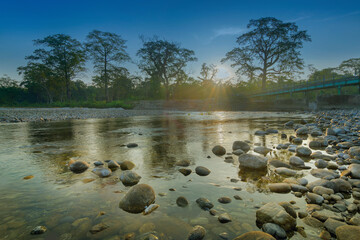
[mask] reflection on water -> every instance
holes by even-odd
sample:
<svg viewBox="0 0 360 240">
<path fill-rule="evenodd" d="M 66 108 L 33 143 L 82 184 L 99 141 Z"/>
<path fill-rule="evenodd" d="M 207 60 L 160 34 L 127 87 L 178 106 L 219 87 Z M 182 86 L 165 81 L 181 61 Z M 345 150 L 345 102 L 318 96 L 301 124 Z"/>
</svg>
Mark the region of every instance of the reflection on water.
<svg viewBox="0 0 360 240">
<path fill-rule="evenodd" d="M 260 137 L 253 134 L 256 130 L 275 128 L 288 134 L 293 134 L 292 130 L 283 128 L 283 123 L 291 119 L 310 116 L 279 113 L 217 112 L 206 114 L 198 113 L 117 119 L 77 120 L 57 122 L 9 124 L 0 125 L 0 161 L 2 168 L 0 186 L 1 193 L 0 198 L 0 230 L 3 239 L 34 239 L 40 237 L 29 235 L 32 228 L 38 225 L 45 225 L 49 230 L 39 239 L 123 239 L 124 235 L 132 233 L 139 239 L 149 232 L 156 232 L 160 239 L 183 239 L 193 225 L 201 224 L 209 231 L 205 239 L 217 239 L 219 233 L 228 232 L 231 238 L 248 231 L 257 229 L 255 221 L 255 210 L 265 202 L 295 200 L 292 194 L 281 195 L 268 193 L 265 189 L 268 182 L 278 182 L 284 180 L 271 170 L 257 173 L 239 170 L 236 156 L 234 164 L 224 163 L 224 157 L 215 157 L 211 152 L 212 146 L 220 144 L 230 151 L 234 140 L 247 140 L 270 148 L 286 141 L 280 139 L 280 133 Z M 148 216 L 130 214 L 123 211 L 118 207 L 118 203 L 128 188 L 118 181 L 121 170 L 115 171 L 111 177 L 102 180 L 90 171 L 95 161 L 104 161 L 110 159 L 116 161 L 131 160 L 136 166 L 133 170 L 142 176 L 140 183 L 146 183 L 152 186 L 156 193 L 166 193 L 165 197 L 157 195 L 155 202 L 161 206 Z M 228 212 L 234 220 L 230 223 L 222 224 L 207 212 L 200 209 L 194 201 L 200 197 L 206 197 L 212 202 L 218 212 Z M 209 168 L 212 172 L 208 177 L 202 177 L 192 174 L 186 177 L 180 173 L 174 163 L 182 159 L 190 160 L 192 170 L 199 165 Z M 83 160 L 91 163 L 91 168 L 81 174 L 74 174 L 68 170 L 66 163 L 71 159 Z M 217 202 L 218 197 L 239 195 L 243 200 L 233 200 L 231 204 L 223 205 Z M 104 223 L 110 227 L 102 232 L 93 235 L 89 233 L 89 229 L 99 223 Z M 186 208 L 181 208 L 176 205 L 176 198 L 184 195 L 190 203 Z M 283 150 L 269 158 L 287 159 L 292 155 Z M 138 143 L 138 148 L 124 148 L 127 143 Z M 304 206 L 303 199 L 297 199 L 299 208 Z M 22 180 L 26 175 L 34 175 L 34 179 Z M 238 179 L 242 181 L 234 182 L 229 179 Z M 236 192 L 235 187 L 244 189 Z M 168 188 L 176 188 L 173 192 Z"/>
</svg>

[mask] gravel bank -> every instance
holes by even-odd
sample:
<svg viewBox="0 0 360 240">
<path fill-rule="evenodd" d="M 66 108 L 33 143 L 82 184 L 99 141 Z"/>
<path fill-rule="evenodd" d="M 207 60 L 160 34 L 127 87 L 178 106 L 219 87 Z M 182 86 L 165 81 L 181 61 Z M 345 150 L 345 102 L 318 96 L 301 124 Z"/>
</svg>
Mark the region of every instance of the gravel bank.
<svg viewBox="0 0 360 240">
<path fill-rule="evenodd" d="M 54 121 L 72 119 L 79 119 L 102 118 L 114 118 L 136 116 L 155 115 L 176 113 L 176 111 L 149 110 L 125 110 L 121 108 L 94 109 L 92 108 L 0 108 L 0 123 L 28 122 L 39 121 Z"/>
</svg>

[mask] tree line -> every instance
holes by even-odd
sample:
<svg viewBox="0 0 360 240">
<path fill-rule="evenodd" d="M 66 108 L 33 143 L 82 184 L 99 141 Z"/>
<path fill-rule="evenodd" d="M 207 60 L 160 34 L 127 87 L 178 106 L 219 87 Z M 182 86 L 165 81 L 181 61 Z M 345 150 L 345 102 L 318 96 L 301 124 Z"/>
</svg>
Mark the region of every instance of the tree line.
<svg viewBox="0 0 360 240">
<path fill-rule="evenodd" d="M 31 55 L 25 57 L 27 64 L 17 69 L 23 80 L 19 83 L 6 76 L 0 78 L 0 104 L 15 102 L 42 102 L 46 103 L 78 101 L 103 101 L 110 102 L 116 100 L 132 99 L 209 98 L 240 95 L 259 88 L 264 89 L 268 86 L 291 83 L 304 70 L 305 64 L 301 56 L 300 51 L 306 41 L 310 43 L 311 39 L 306 30 L 300 30 L 295 23 L 286 22 L 270 17 L 266 17 L 250 21 L 247 27 L 248 31 L 237 38 L 235 47 L 225 55 L 221 62 L 229 62 L 236 72 L 238 79 L 229 79 L 219 82 L 216 75 L 218 70 L 215 65 L 203 63 L 201 67 L 200 76 L 195 78 L 189 75 L 186 71 L 187 66 L 192 62 L 197 61 L 194 50 L 183 48 L 180 44 L 155 37 L 147 39 L 142 37 L 142 45 L 136 54 L 138 67 L 142 73 L 137 75 L 133 74 L 125 67 L 126 63 L 134 62 L 127 51 L 126 41 L 119 34 L 94 30 L 87 35 L 86 40 L 82 43 L 76 39 L 66 34 L 57 34 L 34 40 L 35 49 Z M 321 75 L 355 75 L 360 73 L 360 58 L 354 58 L 343 62 L 338 68 L 319 70 L 311 67 L 310 80 L 315 80 Z M 86 71 L 85 65 L 87 61 L 91 61 L 93 68 L 92 84 L 86 84 L 81 79 Z"/>
</svg>

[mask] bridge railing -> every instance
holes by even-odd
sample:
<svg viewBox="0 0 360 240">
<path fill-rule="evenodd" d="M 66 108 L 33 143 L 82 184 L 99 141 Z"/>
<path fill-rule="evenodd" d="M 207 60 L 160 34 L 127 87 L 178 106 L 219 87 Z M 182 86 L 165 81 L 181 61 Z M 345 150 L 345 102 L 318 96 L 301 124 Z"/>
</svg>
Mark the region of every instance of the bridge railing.
<svg viewBox="0 0 360 240">
<path fill-rule="evenodd" d="M 330 84 L 336 85 L 336 83 L 343 82 L 345 81 L 359 79 L 359 76 L 354 76 L 352 77 L 343 77 L 335 79 L 336 78 L 318 80 L 316 81 L 308 81 L 308 80 L 304 82 L 303 80 L 297 83 L 292 84 L 288 84 L 280 86 L 272 86 L 268 88 L 264 91 L 260 90 L 252 93 L 249 95 L 256 95 L 272 93 L 279 92 L 293 92 L 297 89 L 303 89 L 310 90 L 315 87 L 322 86 L 327 86 Z"/>
</svg>

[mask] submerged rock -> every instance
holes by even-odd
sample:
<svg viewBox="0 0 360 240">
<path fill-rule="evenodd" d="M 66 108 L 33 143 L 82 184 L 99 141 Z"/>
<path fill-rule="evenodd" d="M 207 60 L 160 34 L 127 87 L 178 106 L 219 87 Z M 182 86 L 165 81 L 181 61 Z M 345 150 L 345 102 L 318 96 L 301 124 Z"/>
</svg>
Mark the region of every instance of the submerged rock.
<svg viewBox="0 0 360 240">
<path fill-rule="evenodd" d="M 269 184 L 268 186 L 271 192 L 280 193 L 289 193 L 291 190 L 291 186 L 289 184 L 285 183 L 271 183 L 273 184 Z"/>
<path fill-rule="evenodd" d="M 240 167 L 242 168 L 259 169 L 263 169 L 267 167 L 267 158 L 266 158 L 259 156 L 248 154 L 242 154 L 241 156 L 240 154 L 238 161 L 239 159 Z"/>
<path fill-rule="evenodd" d="M 178 206 L 182 207 L 186 207 L 188 205 L 188 201 L 185 197 L 181 196 L 177 198 L 176 202 Z"/>
<path fill-rule="evenodd" d="M 120 176 L 120 181 L 126 186 L 132 186 L 136 184 L 140 181 L 141 177 L 141 176 L 134 172 L 130 170 L 126 170 L 122 172 Z"/>
<path fill-rule="evenodd" d="M 120 166 L 121 170 L 130 170 L 134 168 L 135 166 L 135 164 L 133 162 L 129 161 L 125 161 L 121 163 Z"/>
<path fill-rule="evenodd" d="M 233 239 L 234 240 L 277 240 L 274 237 L 267 233 L 260 231 L 252 231 L 245 233 Z"/>
<path fill-rule="evenodd" d="M 215 155 L 220 156 L 225 155 L 226 153 L 226 149 L 223 147 L 219 145 L 217 145 L 213 147 L 212 151 Z"/>
<path fill-rule="evenodd" d="M 36 235 L 45 233 L 47 230 L 48 229 L 44 226 L 37 226 L 29 233 L 32 235 Z"/>
<path fill-rule="evenodd" d="M 254 152 L 261 154 L 265 156 L 266 155 L 273 150 L 271 149 L 266 147 L 260 146 L 259 147 L 255 147 L 254 150 Z"/>
<path fill-rule="evenodd" d="M 245 153 L 249 151 L 250 149 L 250 145 L 247 143 L 243 141 L 234 141 L 232 147 L 233 151 L 239 150 L 239 149 L 243 151 Z"/>
<path fill-rule="evenodd" d="M 231 202 L 231 198 L 229 197 L 222 197 L 218 199 L 218 202 L 225 204 L 230 203 Z"/>
<path fill-rule="evenodd" d="M 131 188 L 121 200 L 119 204 L 119 207 L 125 211 L 132 213 L 140 213 L 144 211 L 146 207 L 153 203 L 155 200 L 155 193 L 152 187 L 146 184 L 140 184 Z"/>
<path fill-rule="evenodd" d="M 185 176 L 187 176 L 191 174 L 192 172 L 192 170 L 187 168 L 180 168 L 182 169 L 177 170 Z"/>
<path fill-rule="evenodd" d="M 205 198 L 198 198 L 196 201 L 196 202 L 200 207 L 201 208 L 204 210 L 209 210 L 215 206 L 207 199 Z"/>
<path fill-rule="evenodd" d="M 218 218 L 219 222 L 222 223 L 227 223 L 232 221 L 231 218 L 228 213 L 222 213 L 224 214 L 220 214 Z"/>
<path fill-rule="evenodd" d="M 206 233 L 205 227 L 204 229 L 202 226 L 198 225 L 194 227 L 189 234 L 187 240 L 201 240 L 205 237 Z"/>
<path fill-rule="evenodd" d="M 257 221 L 261 226 L 266 223 L 274 223 L 280 226 L 286 231 L 290 231 L 295 229 L 296 227 L 296 219 L 291 216 L 291 215 L 287 213 L 283 207 L 276 203 L 270 203 L 266 204 L 256 211 L 256 217 Z"/>
<path fill-rule="evenodd" d="M 267 233 L 271 235 L 277 239 L 279 240 L 283 240 L 287 239 L 287 236 L 285 230 L 278 225 L 273 223 L 267 223 L 262 226 L 262 230 Z"/>
<path fill-rule="evenodd" d="M 309 157 L 310 156 L 312 152 L 309 148 L 301 146 L 298 146 L 295 151 L 296 151 L 296 155 L 301 157 L 301 156 L 305 157 Z"/>
<path fill-rule="evenodd" d="M 112 171 L 110 169 L 106 168 L 94 168 L 92 171 L 93 173 L 102 178 L 109 177 L 111 175 Z"/>
</svg>

